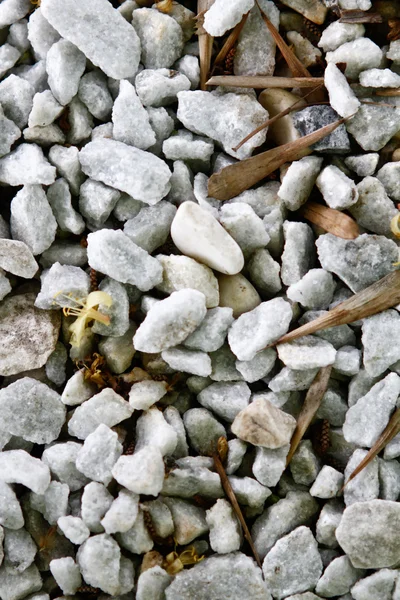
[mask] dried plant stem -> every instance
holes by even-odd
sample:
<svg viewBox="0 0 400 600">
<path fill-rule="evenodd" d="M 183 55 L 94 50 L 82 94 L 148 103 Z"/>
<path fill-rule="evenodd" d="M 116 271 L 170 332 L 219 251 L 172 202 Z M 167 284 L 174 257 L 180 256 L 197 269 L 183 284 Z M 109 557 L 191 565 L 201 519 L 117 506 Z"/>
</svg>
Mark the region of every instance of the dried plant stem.
<svg viewBox="0 0 400 600">
<path fill-rule="evenodd" d="M 217 86 L 221 85 L 227 87 L 239 87 L 259 89 L 274 88 L 291 88 L 295 87 L 304 88 L 314 88 L 324 84 L 324 78 L 320 77 L 288 77 L 266 76 L 212 76 L 206 83 L 210 86 Z"/>
<path fill-rule="evenodd" d="M 381 88 L 383 89 L 376 90 L 375 93 L 377 96 L 381 96 L 392 97 L 400 96 L 400 88 Z"/>
<path fill-rule="evenodd" d="M 314 89 L 302 98 L 300 98 L 289 107 L 285 109 L 271 118 L 255 129 L 242 140 L 233 150 L 233 151 L 237 152 L 241 147 L 255 135 L 270 125 L 274 123 L 281 118 L 285 116 L 294 110 L 299 104 L 303 104 L 304 99 L 310 94 L 314 93 Z"/>
<path fill-rule="evenodd" d="M 228 54 L 235 44 L 246 22 L 249 12 L 242 16 L 242 19 L 235 27 L 229 35 L 215 59 L 213 67 L 212 72 L 214 72 L 215 68 L 223 63 Z M 208 81 L 206 85 L 210 85 Z"/>
<path fill-rule="evenodd" d="M 271 345 L 271 346 L 292 341 L 299 338 L 330 327 L 347 324 L 376 314 L 381 312 L 396 305 L 400 302 L 400 269 L 390 273 L 367 288 L 355 294 L 351 297 L 338 305 L 326 314 L 306 324 L 283 336 Z"/>
<path fill-rule="evenodd" d="M 354 219 L 340 211 L 309 201 L 300 208 L 299 212 L 305 219 L 338 237 L 345 239 L 356 239 L 360 234 L 359 227 Z"/>
<path fill-rule="evenodd" d="M 341 11 L 341 15 L 339 21 L 341 23 L 355 24 L 366 23 L 383 23 L 383 17 L 379 13 L 375 13 L 365 12 L 364 11 L 355 9 L 356 10 L 347 10 Z"/>
<path fill-rule="evenodd" d="M 341 119 L 314 132 L 289 143 L 267 151 L 255 156 L 226 167 L 219 172 L 212 175 L 209 181 L 208 188 L 208 195 L 219 200 L 227 200 L 232 198 L 251 187 L 266 177 L 286 162 L 300 159 L 305 156 L 312 153 L 311 146 L 333 131 L 347 119 Z"/>
<path fill-rule="evenodd" d="M 320 368 L 308 391 L 298 418 L 296 427 L 291 440 L 289 452 L 286 461 L 286 467 L 289 464 L 299 444 L 317 412 L 327 388 L 330 375 L 332 370 L 332 366 Z"/>
<path fill-rule="evenodd" d="M 262 564 L 260 558 L 256 549 L 249 530 L 238 502 L 220 458 L 216 452 L 213 453 L 213 458 L 216 470 L 220 477 L 222 486 L 235 512 L 235 513 L 241 524 L 243 529 L 244 535 L 249 544 L 255 559 L 261 570 L 262 568 Z"/>
<path fill-rule="evenodd" d="M 198 31 L 200 68 L 200 87 L 202 90 L 206 90 L 206 82 L 209 76 L 211 61 L 213 41 L 214 38 L 205 31 L 203 26 L 204 14 L 213 4 L 215 0 L 198 0 L 197 6 L 198 10 L 197 21 L 198 19 Z"/>
<path fill-rule="evenodd" d="M 342 492 L 347 484 L 359 474 L 386 446 L 400 431 L 400 408 L 398 407 L 391 417 L 388 424 L 377 441 L 369 451 L 365 457 L 351 474 L 347 480 L 341 491 Z"/>
</svg>

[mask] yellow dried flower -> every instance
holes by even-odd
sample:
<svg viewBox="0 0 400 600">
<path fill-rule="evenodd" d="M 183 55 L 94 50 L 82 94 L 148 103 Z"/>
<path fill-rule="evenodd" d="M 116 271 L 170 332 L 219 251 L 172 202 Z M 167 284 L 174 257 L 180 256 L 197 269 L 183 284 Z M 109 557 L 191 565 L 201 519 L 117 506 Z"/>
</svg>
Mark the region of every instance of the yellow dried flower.
<svg viewBox="0 0 400 600">
<path fill-rule="evenodd" d="M 54 298 L 63 297 L 73 302 L 76 306 L 64 307 L 63 312 L 65 316 L 77 316 L 75 322 L 70 325 L 69 329 L 71 333 L 70 344 L 73 346 L 79 347 L 85 334 L 85 330 L 89 327 L 89 323 L 94 320 L 102 323 L 106 325 L 110 325 L 110 317 L 100 312 L 95 308 L 102 304 L 108 307 L 112 306 L 112 299 L 110 295 L 105 292 L 100 291 L 96 291 L 90 293 L 85 300 L 66 295 L 60 292 Z"/>
</svg>

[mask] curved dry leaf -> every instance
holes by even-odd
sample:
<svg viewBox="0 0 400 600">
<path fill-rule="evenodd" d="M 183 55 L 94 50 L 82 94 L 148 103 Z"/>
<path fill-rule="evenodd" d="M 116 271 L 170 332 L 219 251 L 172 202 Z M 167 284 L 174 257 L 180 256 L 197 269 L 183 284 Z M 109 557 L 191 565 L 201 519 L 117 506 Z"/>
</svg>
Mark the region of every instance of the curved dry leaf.
<svg viewBox="0 0 400 600">
<path fill-rule="evenodd" d="M 356 239 L 360 234 L 359 227 L 354 219 L 340 211 L 309 201 L 298 210 L 305 219 L 338 237 L 345 239 Z"/>
</svg>

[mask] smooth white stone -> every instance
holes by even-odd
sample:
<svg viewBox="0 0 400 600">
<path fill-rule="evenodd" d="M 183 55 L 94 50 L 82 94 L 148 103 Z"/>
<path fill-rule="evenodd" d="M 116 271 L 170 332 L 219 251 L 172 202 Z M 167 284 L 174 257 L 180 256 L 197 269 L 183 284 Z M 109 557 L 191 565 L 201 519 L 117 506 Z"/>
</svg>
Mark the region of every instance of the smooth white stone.
<svg viewBox="0 0 400 600">
<path fill-rule="evenodd" d="M 114 478 L 122 485 L 132 492 L 139 494 L 143 494 L 157 496 L 160 492 L 162 488 L 164 479 L 164 464 L 162 455 L 159 449 L 155 447 L 147 446 L 129 456 L 120 456 L 112 471 Z"/>
</svg>

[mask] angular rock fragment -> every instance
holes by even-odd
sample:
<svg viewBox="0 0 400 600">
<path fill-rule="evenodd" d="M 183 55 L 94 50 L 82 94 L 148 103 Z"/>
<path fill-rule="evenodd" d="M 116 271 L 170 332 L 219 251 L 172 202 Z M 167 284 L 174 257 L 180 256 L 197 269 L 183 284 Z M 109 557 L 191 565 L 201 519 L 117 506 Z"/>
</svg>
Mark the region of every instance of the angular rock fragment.
<svg viewBox="0 0 400 600">
<path fill-rule="evenodd" d="M 0 480 L 6 483 L 19 483 L 30 489 L 37 494 L 44 494 L 50 483 L 50 472 L 48 466 L 38 459 L 31 456 L 24 450 L 14 450 L 4 451 L 0 453 Z"/>
<path fill-rule="evenodd" d="M 122 485 L 130 491 L 136 494 L 143 494 L 157 496 L 162 489 L 164 477 L 164 465 L 161 452 L 158 448 L 154 448 L 149 445 L 136 452 L 131 456 L 123 456 L 119 458 L 112 470 L 113 477 Z"/>
<path fill-rule="evenodd" d="M 295 370 L 308 370 L 327 366 L 334 363 L 336 355 L 336 350 L 330 343 L 315 336 L 305 336 L 297 340 L 278 345 L 277 349 L 280 360 L 289 368 Z"/>
<path fill-rule="evenodd" d="M 380 151 L 388 142 L 400 129 L 400 110 L 393 107 L 363 104 L 359 109 L 356 115 L 346 123 L 346 129 L 352 135 L 364 151 Z"/>
<path fill-rule="evenodd" d="M 95 431 L 88 435 L 76 458 L 76 466 L 79 471 L 92 480 L 108 485 L 112 478 L 112 469 L 122 453 L 122 445 L 118 440 L 118 435 L 104 424 L 100 424 Z"/>
<path fill-rule="evenodd" d="M 10 153 L 2 158 L 0 158 L 0 182 L 13 186 L 42 184 L 47 185 L 54 183 L 56 175 L 56 169 L 52 167 L 44 156 L 41 148 L 35 144 L 29 144 L 23 143 Z M 0 95 L 0 103 L 1 101 L 1 93 Z"/>
<path fill-rule="evenodd" d="M 162 107 L 176 102 L 178 92 L 189 90 L 191 86 L 190 80 L 183 74 L 173 70 L 162 68 L 164 69 L 145 69 L 136 76 L 135 85 L 137 93 L 143 105 L 147 107 Z M 172 127 L 164 139 L 172 133 L 173 127 Z"/>
<path fill-rule="evenodd" d="M 357 202 L 359 193 L 354 181 L 348 177 L 337 167 L 333 165 L 329 165 L 323 169 L 317 179 L 316 184 L 324 198 L 327 205 L 331 208 L 341 210 L 351 207 Z"/>
<path fill-rule="evenodd" d="M 11 147 L 16 140 L 20 138 L 21 134 L 20 130 L 14 122 L 10 119 L 6 117 L 2 108 L 0 108 L 0 129 L 1 133 L 0 150 L 0 157 L 7 155 L 10 151 Z"/>
<path fill-rule="evenodd" d="M 119 577 L 121 556 L 120 548 L 115 540 L 107 534 L 101 534 L 89 538 L 79 549 L 77 555 L 77 560 L 85 582 L 94 587 L 98 587 L 103 591 L 110 594 L 118 594 L 120 589 Z"/>
<path fill-rule="evenodd" d="M 234 0 L 230 2 L 227 0 L 217 0 L 208 10 L 205 15 L 204 22 L 204 28 L 210 35 L 218 37 L 224 35 L 224 33 L 235 26 L 241 20 L 243 15 L 249 11 L 254 6 L 254 0 Z"/>
<path fill-rule="evenodd" d="M 357 202 L 350 207 L 349 211 L 356 220 L 359 225 L 375 233 L 389 237 L 393 237 L 390 226 L 390 222 L 395 216 L 399 214 L 392 201 L 388 196 L 383 185 L 378 178 L 367 176 L 357 186 L 358 198 Z"/>
<path fill-rule="evenodd" d="M 0 103 L 3 109 L 5 116 L 13 121 L 21 129 L 26 126 L 32 107 L 35 90 L 33 86 L 27 81 L 21 77 L 13 74 L 10 75 L 0 83 Z"/>
<path fill-rule="evenodd" d="M 149 116 L 139 99 L 133 85 L 125 80 L 120 81 L 119 93 L 114 103 L 112 111 L 113 131 L 113 138 L 117 140 L 134 146 L 141 149 L 146 150 L 156 142 L 156 136 L 150 124 Z M 150 10 L 144 8 L 143 10 Z"/>
<path fill-rule="evenodd" d="M 41 186 L 25 185 L 14 197 L 11 203 L 11 231 L 14 239 L 24 242 L 30 249 L 34 255 L 41 254 L 44 250 L 48 249 L 55 239 L 57 227 L 57 223 L 43 189 Z"/>
<path fill-rule="evenodd" d="M 140 39 L 141 45 L 141 61 L 144 65 L 146 69 L 154 69 L 171 67 L 173 64 L 182 54 L 184 42 L 182 29 L 178 22 L 171 16 L 160 11 L 148 8 L 139 8 L 132 13 L 132 24 Z"/>
<path fill-rule="evenodd" d="M 331 106 L 310 106 L 293 114 L 293 120 L 296 128 L 303 137 L 329 124 L 336 122 L 340 118 L 337 112 Z M 345 125 L 341 123 L 334 131 L 312 146 L 315 151 L 330 154 L 343 154 L 350 151 L 350 141 L 346 131 Z"/>
<path fill-rule="evenodd" d="M 13 274 L 26 279 L 29 279 L 35 275 L 39 267 L 35 260 L 31 251 L 25 243 L 20 241 L 3 238 L 0 238 L 0 267 L 6 271 Z"/>
<path fill-rule="evenodd" d="M 363 320 L 362 334 L 362 341 L 364 352 L 363 360 L 367 374 L 371 377 L 376 377 L 382 374 L 391 365 L 397 362 L 400 358 L 400 350 L 397 344 L 388 343 L 388 340 L 393 340 L 397 339 L 397 333 L 400 329 L 400 317 L 397 311 L 391 309 Z"/>
<path fill-rule="evenodd" d="M 311 192 L 322 165 L 322 159 L 315 156 L 305 157 L 297 161 L 292 162 L 284 176 L 282 183 L 279 189 L 278 195 L 284 202 L 286 207 L 292 211 L 298 210 L 307 200 Z"/>
<path fill-rule="evenodd" d="M 86 57 L 76 46 L 67 40 L 62 39 L 53 45 L 47 53 L 46 62 L 46 67 L 49 86 L 54 97 L 60 104 L 64 106 L 70 103 L 78 91 L 80 79 L 84 72 L 86 67 Z"/>
</svg>

